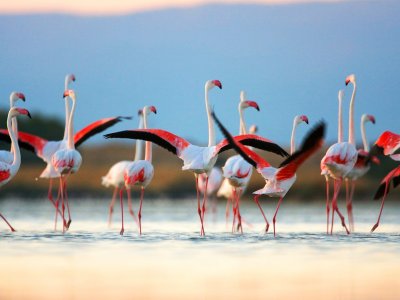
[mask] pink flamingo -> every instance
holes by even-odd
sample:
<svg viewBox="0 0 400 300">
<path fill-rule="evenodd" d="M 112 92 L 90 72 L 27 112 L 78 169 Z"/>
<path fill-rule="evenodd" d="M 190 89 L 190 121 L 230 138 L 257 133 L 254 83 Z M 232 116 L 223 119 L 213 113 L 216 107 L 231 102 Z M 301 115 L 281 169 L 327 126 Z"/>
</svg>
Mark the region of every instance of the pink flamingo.
<svg viewBox="0 0 400 300">
<path fill-rule="evenodd" d="M 11 164 L 14 158 L 14 150 L 12 144 L 10 150 L 11 151 L 0 150 L 0 161 L 7 162 L 5 163 Z M 21 100 L 25 102 L 25 97 L 23 93 L 17 92 L 12 92 L 10 95 L 10 109 L 14 107 L 16 102 L 19 100 Z M 16 136 L 18 136 L 18 129 L 17 122 L 16 118 L 12 118 L 12 129 L 15 133 Z M 8 130 L 7 133 L 8 135 Z"/>
<path fill-rule="evenodd" d="M 348 142 L 338 142 L 329 147 L 320 164 L 325 166 L 320 169 L 326 168 L 327 172 L 334 180 L 334 192 L 332 200 L 332 211 L 331 230 L 331 234 L 333 233 L 334 213 L 336 212 L 340 218 L 342 226 L 343 226 L 348 234 L 350 233 L 345 223 L 344 217 L 339 210 L 337 203 L 338 196 L 343 179 L 353 168 L 356 162 L 358 154 L 355 146 L 354 127 L 354 103 L 356 91 L 356 79 L 354 74 L 347 76 L 345 84 L 353 83 L 353 91 L 350 103 L 349 118 L 349 138 Z M 328 198 L 328 187 L 327 190 L 327 200 Z"/>
<path fill-rule="evenodd" d="M 363 144 L 363 149 L 359 149 L 358 152 L 357 160 L 352 170 L 347 174 L 345 178 L 346 188 L 346 204 L 348 215 L 350 227 L 350 231 L 354 231 L 354 220 L 352 206 L 352 201 L 354 193 L 356 180 L 366 174 L 370 168 L 370 164 L 371 160 L 369 155 L 370 148 L 366 137 L 365 124 L 368 121 L 375 124 L 375 118 L 371 115 L 363 114 L 361 118 L 361 132 Z M 372 157 L 372 162 L 379 163 L 374 155 L 374 157 Z M 351 181 L 351 186 L 349 191 L 349 181 Z"/>
<path fill-rule="evenodd" d="M 62 204 L 61 208 L 62 218 L 64 222 L 65 208 L 64 202 L 66 202 L 69 216 L 70 216 L 70 211 L 68 202 L 67 189 L 67 179 L 70 174 L 76 173 L 79 169 L 82 162 L 82 158 L 79 152 L 75 150 L 75 146 L 73 138 L 73 119 L 75 110 L 76 102 L 76 96 L 74 90 L 68 90 L 64 92 L 63 98 L 70 97 L 72 101 L 72 108 L 69 117 L 68 127 L 67 142 L 66 148 L 58 149 L 53 155 L 51 159 L 52 166 L 53 166 L 55 171 L 59 174 L 60 182 L 59 187 Z M 56 217 L 58 213 L 58 209 L 59 199 L 56 199 Z M 68 229 L 68 224 L 67 226 L 63 221 L 63 233 Z"/>
<path fill-rule="evenodd" d="M 140 139 L 152 142 L 162 147 L 176 155 L 183 160 L 183 164 L 182 170 L 191 170 L 195 175 L 196 180 L 197 200 L 198 212 L 201 224 L 201 235 L 205 235 L 203 222 L 207 197 L 207 194 L 204 195 L 203 202 L 201 206 L 198 187 L 198 175 L 204 173 L 208 175 L 217 160 L 218 154 L 231 148 L 230 144 L 225 140 L 216 145 L 215 131 L 211 116 L 208 98 L 208 94 L 209 90 L 216 86 L 222 88 L 220 81 L 216 80 L 208 80 L 205 85 L 205 100 L 208 119 L 209 137 L 209 141 L 208 146 L 204 147 L 195 145 L 176 135 L 165 130 L 159 129 L 126 130 L 105 135 L 106 138 L 119 138 Z M 236 140 L 248 145 L 252 145 L 261 146 L 270 151 L 284 156 L 287 153 L 280 147 L 269 140 L 253 135 L 238 136 Z M 208 182 L 206 178 L 206 187 Z"/>
<path fill-rule="evenodd" d="M 383 154 L 389 156 L 396 161 L 400 161 L 400 154 L 395 153 L 400 147 L 400 135 L 389 131 L 384 131 L 379 137 L 375 143 L 369 155 Z M 400 165 L 391 171 L 383 178 L 377 191 L 375 194 L 374 199 L 378 199 L 382 198 L 381 206 L 377 222 L 374 225 L 371 230 L 372 233 L 379 225 L 380 220 L 384 205 L 385 199 L 390 189 L 390 183 L 393 182 L 393 187 L 396 188 L 400 183 Z"/>
<path fill-rule="evenodd" d="M 151 181 L 153 177 L 154 173 L 154 168 L 152 164 L 152 146 L 151 142 L 147 141 L 145 145 L 145 156 L 144 160 L 136 160 L 132 162 L 125 168 L 124 175 L 125 186 L 127 190 L 129 190 L 136 185 L 140 186 L 141 191 L 139 208 L 138 215 L 139 230 L 140 236 L 142 233 L 141 219 L 142 215 L 142 204 L 144 197 L 144 191 L 147 186 Z M 143 111 L 143 128 L 147 130 L 147 117 L 151 112 L 155 114 L 157 113 L 155 106 L 145 106 L 142 111 Z M 123 214 L 122 192 L 120 192 L 121 209 L 122 219 L 122 227 L 120 233 L 122 235 L 124 231 Z"/>
<path fill-rule="evenodd" d="M 11 122 L 19 115 L 25 115 L 31 118 L 30 114 L 28 110 L 16 107 L 11 107 L 8 114 L 7 121 L 7 128 L 10 136 L 12 153 L 13 158 L 11 162 L 0 161 L 0 187 L 8 183 L 17 173 L 20 167 L 21 161 L 20 149 L 18 143 L 16 135 L 17 133 L 13 128 L 13 124 L 17 122 Z M 0 217 L 4 220 L 9 227 L 12 232 L 16 231 L 15 230 L 3 215 L 0 212 Z"/>
<path fill-rule="evenodd" d="M 106 175 L 102 177 L 102 183 L 105 187 L 114 186 L 114 190 L 111 201 L 109 205 L 109 219 L 108 224 L 111 225 L 112 216 L 114 204 L 115 204 L 116 198 L 119 193 L 123 188 L 125 183 L 124 178 L 124 174 L 125 168 L 132 162 L 128 160 L 124 160 L 116 163 L 112 166 Z M 135 154 L 134 161 L 142 159 L 142 140 L 136 140 Z M 131 196 L 130 190 L 127 191 L 128 201 L 128 208 L 131 215 L 137 223 L 137 220 L 132 207 Z M 139 129 L 143 129 L 143 114 L 141 109 L 138 113 L 139 119 Z"/>
<path fill-rule="evenodd" d="M 226 183 L 221 188 L 219 194 L 223 194 L 233 196 L 227 199 L 226 212 L 226 220 L 229 215 L 229 200 L 232 199 L 232 205 L 234 213 L 234 218 L 233 223 L 234 225 L 241 194 L 248 184 L 252 174 L 252 166 L 248 163 L 239 155 L 235 155 L 227 159 L 223 168 L 223 173 Z M 243 115 L 243 110 L 247 108 L 252 107 L 258 111 L 260 110 L 257 102 L 248 100 L 247 99 L 245 91 L 240 91 L 240 101 L 238 107 L 240 125 L 239 134 L 243 135 L 247 134 L 247 130 Z M 239 227 L 242 231 L 241 223 L 239 221 Z M 229 192 L 223 191 L 228 188 Z M 237 219 L 241 220 L 240 214 Z"/>
<path fill-rule="evenodd" d="M 267 195 L 270 197 L 280 197 L 273 219 L 274 237 L 276 233 L 275 226 L 277 214 L 283 198 L 296 180 L 296 172 L 299 166 L 321 147 L 323 143 L 323 139 L 325 131 L 325 123 L 321 122 L 314 127 L 306 136 L 299 150 L 294 152 L 280 164 L 279 168 L 274 168 L 265 160 L 255 152 L 250 149 L 245 147 L 236 141 L 224 127 L 215 115 L 214 113 L 213 116 L 219 127 L 232 146 L 234 150 L 238 152 L 246 161 L 255 167 L 258 173 L 265 179 L 266 183 L 263 188 L 253 193 L 257 195 L 253 198 L 260 209 L 266 223 L 266 231 L 268 231 L 269 225 L 258 199 L 262 195 Z M 294 138 L 292 138 L 292 148 L 294 145 Z M 298 119 L 304 118 L 306 116 L 300 116 Z M 295 128 L 292 132 L 292 136 Z M 295 123 L 297 122 L 295 118 Z"/>
</svg>

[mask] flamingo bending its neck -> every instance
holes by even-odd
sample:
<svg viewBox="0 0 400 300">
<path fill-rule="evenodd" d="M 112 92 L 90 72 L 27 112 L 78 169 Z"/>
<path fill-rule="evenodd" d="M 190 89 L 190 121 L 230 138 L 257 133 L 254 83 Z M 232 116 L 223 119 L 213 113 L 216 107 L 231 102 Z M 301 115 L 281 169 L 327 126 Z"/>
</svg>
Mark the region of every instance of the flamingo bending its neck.
<svg viewBox="0 0 400 300">
<path fill-rule="evenodd" d="M 234 150 L 238 152 L 245 160 L 255 167 L 258 173 L 265 179 L 266 183 L 263 188 L 253 193 L 257 195 L 253 198 L 260 209 L 266 223 L 266 231 L 268 230 L 269 224 L 261 207 L 257 199 L 263 194 L 272 197 L 280 197 L 273 219 L 274 231 L 274 237 L 276 232 L 275 227 L 276 217 L 283 198 L 296 180 L 296 172 L 299 166 L 321 147 L 323 143 L 323 139 L 325 131 L 325 123 L 321 122 L 314 127 L 307 135 L 304 139 L 302 144 L 299 150 L 292 149 L 294 152 L 280 164 L 279 168 L 274 168 L 265 160 L 255 152 L 239 143 L 232 137 L 215 115 L 213 115 L 216 122 L 226 138 L 232 146 Z M 300 116 L 304 118 L 306 116 Z M 292 139 L 294 142 L 294 137 Z"/>
<path fill-rule="evenodd" d="M 370 156 L 382 154 L 389 156 L 396 161 L 400 161 L 400 155 L 396 152 L 400 147 L 400 134 L 397 134 L 390 131 L 384 131 L 378 138 L 370 152 Z M 385 176 L 381 182 L 379 187 L 375 194 L 374 199 L 378 199 L 382 198 L 381 206 L 378 218 L 376 223 L 372 226 L 371 232 L 373 232 L 379 225 L 386 197 L 390 190 L 390 185 L 393 181 L 393 188 L 396 188 L 400 183 L 400 165 L 392 170 Z"/>
<path fill-rule="evenodd" d="M 17 139 L 17 133 L 18 132 L 14 131 L 13 125 L 17 123 L 12 121 L 19 115 L 25 115 L 31 118 L 30 114 L 28 110 L 16 107 L 11 107 L 8 114 L 7 119 L 7 129 L 9 133 L 11 141 L 11 147 L 10 154 L 11 152 L 13 157 L 11 162 L 0 161 L 0 187 L 8 183 L 17 173 L 20 167 L 21 161 L 21 157 L 20 150 Z M 3 215 L 0 212 L 0 217 L 4 220 L 9 227 L 12 232 L 16 231 L 15 230 Z"/>
</svg>

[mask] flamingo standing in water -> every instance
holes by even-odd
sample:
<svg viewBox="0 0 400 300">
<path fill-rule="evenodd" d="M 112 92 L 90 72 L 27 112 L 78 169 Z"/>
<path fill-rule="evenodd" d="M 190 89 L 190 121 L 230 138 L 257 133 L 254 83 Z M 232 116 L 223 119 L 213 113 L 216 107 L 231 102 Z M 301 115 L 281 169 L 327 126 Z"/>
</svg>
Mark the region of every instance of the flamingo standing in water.
<svg viewBox="0 0 400 300">
<path fill-rule="evenodd" d="M 58 150 L 66 148 L 67 142 L 68 123 L 70 111 L 68 101 L 66 101 L 65 106 L 66 122 L 63 139 L 58 141 L 50 141 L 35 135 L 23 132 L 19 132 L 18 139 L 21 147 L 25 149 L 33 152 L 47 164 L 46 167 L 42 172 L 39 177 L 49 179 L 48 199 L 55 208 L 56 204 L 52 194 L 53 179 L 59 177 L 59 174 L 55 171 L 51 161 L 53 154 Z M 81 144 L 94 135 L 99 133 L 120 122 L 124 119 L 128 119 L 130 118 L 117 116 L 98 120 L 90 124 L 79 131 L 73 136 L 75 147 L 79 147 Z M 1 129 L 0 132 L 0 140 L 11 142 L 7 130 Z M 65 91 L 68 87 L 68 84 L 75 80 L 75 76 L 72 74 L 68 74 L 65 79 Z M 71 222 L 70 216 L 67 225 L 67 228 Z M 61 211 L 58 212 L 61 216 Z"/>
<path fill-rule="evenodd" d="M 82 158 L 79 152 L 75 150 L 75 146 L 73 138 L 73 120 L 76 104 L 76 98 L 74 90 L 68 90 L 64 92 L 63 98 L 70 97 L 72 101 L 72 108 L 69 115 L 67 142 L 66 148 L 60 149 L 54 153 L 51 159 L 52 166 L 53 166 L 55 171 L 59 174 L 60 182 L 59 188 L 62 204 L 61 208 L 62 218 L 63 222 L 65 220 L 65 208 L 64 201 L 66 202 L 69 216 L 70 216 L 70 211 L 68 202 L 67 189 L 67 179 L 70 174 L 76 173 L 79 169 L 82 162 Z M 59 199 L 56 199 L 56 217 L 58 213 L 58 209 Z M 63 223 L 63 234 L 68 227 L 69 226 L 65 226 L 65 221 Z M 66 98 L 65 101 L 69 101 Z"/>
<path fill-rule="evenodd" d="M 14 122 L 11 122 L 19 115 L 25 115 L 31 118 L 30 114 L 28 110 L 16 107 L 12 107 L 9 111 L 7 119 L 7 128 L 10 136 L 11 142 L 12 156 L 13 158 L 11 162 L 0 161 L 0 187 L 8 183 L 17 173 L 19 169 L 21 162 L 20 148 L 19 147 L 16 135 L 17 133 L 13 128 Z M 4 220 L 9 227 L 12 232 L 16 231 L 15 230 L 3 215 L 0 212 L 0 217 Z"/>
<path fill-rule="evenodd" d="M 233 223 L 232 230 L 234 229 L 234 225 L 236 216 L 238 213 L 239 227 L 242 232 L 241 222 L 241 218 L 240 214 L 238 210 L 240 199 L 241 194 L 243 193 L 243 189 L 247 186 L 252 174 L 252 166 L 247 162 L 239 155 L 235 155 L 227 159 L 223 168 L 223 174 L 231 189 L 232 199 L 232 205 L 234 213 Z M 246 126 L 243 115 L 243 111 L 245 108 L 252 107 L 258 111 L 260 110 L 257 102 L 253 101 L 246 100 L 246 95 L 244 91 L 241 91 L 240 96 L 240 101 L 238 107 L 240 122 L 240 127 L 239 134 L 243 135 L 247 134 Z M 227 213 L 229 206 L 229 199 L 228 197 L 226 208 L 227 206 L 226 217 L 227 219 Z"/>
<path fill-rule="evenodd" d="M 2 150 L 0 150 L 0 161 L 7 162 L 5 163 L 11 164 L 14 158 L 14 148 L 11 144 L 10 151 Z M 10 109 L 14 107 L 16 102 L 19 100 L 21 100 L 25 102 L 25 97 L 23 93 L 17 92 L 12 92 L 10 95 Z M 18 135 L 18 129 L 17 122 L 16 118 L 12 118 L 12 129 L 14 132 L 17 137 Z"/>
<path fill-rule="evenodd" d="M 366 174 L 370 168 L 371 159 L 374 163 L 378 163 L 376 157 L 372 157 L 370 160 L 369 154 L 370 148 L 366 136 L 365 127 L 365 123 L 368 122 L 375 124 L 375 117 L 367 114 L 363 114 L 361 118 L 361 132 L 363 144 L 363 149 L 359 149 L 358 152 L 357 160 L 352 170 L 347 174 L 345 178 L 346 188 L 346 204 L 348 215 L 350 227 L 350 231 L 354 231 L 354 220 L 352 208 L 352 201 L 354 193 L 356 180 Z M 351 181 L 351 186 L 349 190 L 349 181 Z"/>
<path fill-rule="evenodd" d="M 400 149 L 400 135 L 389 131 L 384 131 L 379 137 L 371 150 L 370 155 L 382 154 L 389 156 L 396 161 L 400 161 L 400 154 L 396 153 L 397 150 Z M 382 198 L 381 206 L 379 214 L 377 221 L 372 228 L 371 231 L 372 233 L 379 225 L 386 197 L 390 189 L 391 182 L 393 182 L 393 188 L 396 188 L 400 183 L 400 165 L 396 167 L 385 176 L 381 182 L 379 187 L 374 197 L 375 200 Z"/>
<path fill-rule="evenodd" d="M 327 227 L 327 235 L 329 232 L 329 222 L 330 202 L 329 183 L 329 179 L 330 177 L 327 166 L 326 166 L 324 161 L 325 157 L 322 158 L 320 165 L 321 171 L 321 175 L 325 176 L 326 186 L 326 205 Z M 336 143 L 341 144 L 343 141 L 343 134 L 342 113 L 342 104 L 344 96 L 344 90 L 339 90 L 338 95 L 338 142 Z"/>
<path fill-rule="evenodd" d="M 195 174 L 197 195 L 197 208 L 201 224 L 201 235 L 205 235 L 203 221 L 207 197 L 207 192 L 204 196 L 202 206 L 200 203 L 200 199 L 198 185 L 198 175 L 204 173 L 209 174 L 217 159 L 218 154 L 231 148 L 229 144 L 226 140 L 216 144 L 215 130 L 211 115 L 211 111 L 209 105 L 208 96 L 209 90 L 215 87 L 222 88 L 221 82 L 217 80 L 208 80 L 205 85 L 205 101 L 208 120 L 209 141 L 208 146 L 205 147 L 194 145 L 182 138 L 165 130 L 159 129 L 126 130 L 105 135 L 106 138 L 119 138 L 140 139 L 152 142 L 166 149 L 176 155 L 183 160 L 183 164 L 182 170 L 190 170 Z M 266 139 L 253 135 L 242 135 L 235 138 L 242 143 L 260 148 L 282 155 L 286 155 L 286 152 L 276 144 Z M 207 190 L 208 179 L 206 179 L 206 189 Z"/>
<path fill-rule="evenodd" d="M 350 233 L 345 223 L 344 217 L 339 210 L 337 203 L 337 200 L 341 185 L 343 180 L 346 176 L 353 168 L 357 160 L 358 153 L 355 146 L 354 125 L 354 103 L 356 91 L 356 79 L 354 74 L 347 76 L 345 82 L 347 86 L 351 82 L 353 85 L 353 91 L 350 103 L 349 116 L 349 138 L 348 142 L 338 142 L 329 147 L 320 164 L 325 165 L 325 166 L 330 177 L 334 178 L 334 192 L 332 200 L 332 211 L 331 230 L 331 234 L 333 233 L 334 215 L 335 211 L 339 215 L 342 225 L 348 234 Z"/>
<path fill-rule="evenodd" d="M 140 236 L 142 233 L 141 221 L 142 211 L 142 204 L 144 197 L 144 191 L 147 186 L 151 181 L 153 177 L 154 173 L 154 168 L 152 164 L 152 143 L 148 141 L 145 144 L 145 156 L 144 160 L 136 160 L 132 162 L 125 168 L 124 173 L 124 180 L 126 189 L 129 190 L 136 185 L 140 186 L 141 191 L 139 208 L 138 215 L 139 230 Z M 155 114 L 158 112 L 154 106 L 145 106 L 142 111 L 143 113 L 143 128 L 147 130 L 147 117 L 151 112 Z M 121 236 L 124 232 L 123 211 L 122 193 L 121 189 L 120 194 L 122 227 L 120 232 Z"/>
<path fill-rule="evenodd" d="M 325 123 L 321 122 L 314 127 L 306 136 L 299 150 L 295 151 L 294 146 L 294 133 L 296 124 L 292 132 L 291 147 L 294 152 L 280 164 L 279 168 L 274 168 L 265 160 L 255 152 L 248 148 L 237 142 L 224 127 L 215 115 L 216 114 L 212 114 L 222 132 L 234 149 L 236 151 L 262 175 L 266 182 L 265 186 L 261 189 L 252 193 L 257 195 L 253 198 L 260 209 L 266 223 L 266 231 L 268 231 L 269 225 L 258 199 L 262 195 L 267 195 L 270 197 L 280 197 L 273 219 L 274 237 L 276 233 L 275 229 L 276 217 L 283 198 L 296 180 L 296 172 L 299 166 L 321 147 L 323 143 L 323 139 L 325 131 Z M 306 116 L 299 116 L 295 118 L 295 124 L 303 121 L 297 121 L 298 120 L 302 120 Z"/>
<path fill-rule="evenodd" d="M 119 192 L 124 186 L 124 174 L 125 168 L 132 162 L 128 160 L 124 160 L 116 163 L 112 166 L 106 175 L 102 177 L 102 183 L 105 187 L 114 186 L 114 190 L 111 201 L 109 205 L 109 219 L 108 223 L 111 227 L 111 222 L 114 204 L 115 204 L 116 198 Z M 135 154 L 134 161 L 142 159 L 142 140 L 136 140 Z M 128 200 L 128 208 L 130 213 L 137 223 L 137 220 L 132 207 L 130 188 L 127 192 Z M 143 129 L 143 113 L 141 109 L 138 113 L 139 119 L 139 129 Z"/>
</svg>

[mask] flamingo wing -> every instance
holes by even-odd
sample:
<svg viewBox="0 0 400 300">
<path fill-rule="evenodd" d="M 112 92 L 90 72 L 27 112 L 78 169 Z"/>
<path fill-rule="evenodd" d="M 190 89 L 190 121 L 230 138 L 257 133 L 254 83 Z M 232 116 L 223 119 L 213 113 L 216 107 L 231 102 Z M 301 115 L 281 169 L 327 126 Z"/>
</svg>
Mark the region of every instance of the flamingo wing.
<svg viewBox="0 0 400 300">
<path fill-rule="evenodd" d="M 274 153 L 281 156 L 290 156 L 287 152 L 277 144 L 270 140 L 254 134 L 244 134 L 246 135 L 241 135 L 233 137 L 234 140 L 244 145 L 253 147 L 259 149 Z M 219 154 L 223 152 L 233 148 L 233 145 L 226 139 L 225 139 L 219 143 L 216 148 L 216 154 Z"/>
<path fill-rule="evenodd" d="M 131 119 L 131 117 L 125 117 L 119 116 L 117 117 L 113 117 L 101 119 L 94 122 L 85 127 L 79 131 L 75 133 L 74 137 L 74 141 L 75 147 L 78 147 L 84 142 L 91 137 L 107 129 L 120 122 L 124 119 Z"/>
<path fill-rule="evenodd" d="M 18 134 L 18 142 L 20 147 L 27 150 L 32 152 L 39 156 L 42 156 L 43 149 L 44 147 L 48 142 L 48 140 L 42 138 L 35 135 L 19 131 Z M 11 143 L 11 140 L 8 133 L 8 130 L 4 129 L 0 129 L 0 140 L 10 143 Z"/>
<path fill-rule="evenodd" d="M 284 180 L 292 177 L 296 172 L 298 167 L 322 146 L 325 133 L 325 122 L 321 122 L 314 126 L 309 132 L 303 141 L 301 146 L 298 151 L 297 151 L 290 156 L 281 163 L 277 172 L 276 175 L 277 180 Z"/>
<path fill-rule="evenodd" d="M 396 150 L 400 148 L 400 135 L 394 133 L 390 131 L 385 131 L 379 136 L 374 145 L 374 146 L 370 152 L 374 154 L 377 153 L 381 154 L 383 152 L 384 155 L 388 155 L 393 154 Z"/>
<path fill-rule="evenodd" d="M 214 119 L 217 125 L 221 131 L 224 135 L 231 148 L 232 148 L 250 164 L 254 167 L 258 169 L 258 168 L 267 167 L 271 165 L 255 152 L 247 148 L 240 143 L 234 138 L 232 136 L 218 119 L 214 112 L 212 112 L 212 116 Z"/>
<path fill-rule="evenodd" d="M 128 130 L 116 132 L 104 135 L 105 138 L 117 138 L 134 139 L 138 139 L 152 142 L 176 155 L 178 155 L 184 149 L 190 145 L 190 143 L 184 139 L 170 132 L 164 130 L 158 129 L 139 129 L 135 130 Z"/>
<path fill-rule="evenodd" d="M 375 194 L 374 197 L 375 200 L 379 199 L 383 197 L 385 193 L 386 185 L 388 185 L 387 188 L 387 193 L 389 192 L 390 188 L 390 183 L 393 179 L 393 187 L 396 188 L 400 183 L 400 166 L 398 166 L 387 174 L 381 182 L 378 189 Z"/>
</svg>

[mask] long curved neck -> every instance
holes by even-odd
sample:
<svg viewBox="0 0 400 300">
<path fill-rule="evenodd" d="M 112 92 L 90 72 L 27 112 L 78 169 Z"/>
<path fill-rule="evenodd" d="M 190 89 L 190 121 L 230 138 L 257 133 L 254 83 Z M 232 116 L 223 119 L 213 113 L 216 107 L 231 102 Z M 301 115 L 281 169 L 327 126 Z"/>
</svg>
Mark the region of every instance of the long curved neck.
<svg viewBox="0 0 400 300">
<path fill-rule="evenodd" d="M 66 99 L 65 102 L 65 124 L 63 140 L 66 140 L 68 137 L 68 125 L 70 114 L 70 108 L 68 99 Z M 68 84 L 69 80 L 68 79 L 68 75 L 65 79 L 64 91 L 68 90 Z"/>
<path fill-rule="evenodd" d="M 137 139 L 135 144 L 135 155 L 134 160 L 136 161 L 142 159 L 142 151 L 143 141 L 139 139 Z M 143 117 L 141 114 L 139 118 L 139 127 L 137 128 L 142 129 L 143 127 Z"/>
<path fill-rule="evenodd" d="M 150 141 L 146 141 L 145 146 L 145 160 L 149 161 L 150 163 L 152 160 L 152 143 Z M 146 129 L 147 129 L 147 113 L 143 111 L 143 128 Z"/>
<path fill-rule="evenodd" d="M 240 125 L 240 129 L 239 134 L 242 135 L 247 133 L 247 128 L 244 120 L 243 113 L 243 107 L 241 105 L 241 101 L 239 104 L 238 111 L 239 109 Z"/>
<path fill-rule="evenodd" d="M 16 118 L 12 118 L 11 122 L 12 124 L 12 130 L 15 134 L 17 138 L 18 136 L 18 127 Z M 14 107 L 14 102 L 10 96 L 10 109 Z M 15 150 L 13 145 L 11 145 L 10 150 L 11 153 L 15 152 L 13 151 Z"/>
<path fill-rule="evenodd" d="M 9 114 L 8 116 L 7 121 L 7 127 L 11 141 L 12 148 L 14 149 L 13 154 L 13 158 L 12 167 L 18 169 L 20 165 L 21 161 L 20 150 L 17 140 L 16 134 L 15 133 L 12 129 L 12 119 L 16 118 L 15 116 L 11 118 Z"/>
<path fill-rule="evenodd" d="M 363 143 L 364 151 L 369 152 L 370 150 L 370 148 L 367 140 L 365 127 L 366 119 L 365 121 L 362 117 L 361 122 L 361 126 L 360 124 L 361 130 L 362 139 Z"/>
<path fill-rule="evenodd" d="M 357 83 L 353 82 L 353 91 L 350 103 L 349 116 L 349 143 L 355 145 L 354 126 L 354 102 L 356 91 L 356 84 Z"/>
<path fill-rule="evenodd" d="M 339 95 L 338 103 L 339 101 L 338 118 L 338 143 L 344 142 L 343 141 L 343 132 L 342 115 L 342 99 Z"/>
<path fill-rule="evenodd" d="M 73 127 L 73 120 L 75 109 L 76 104 L 76 100 L 75 99 L 71 97 L 72 103 L 72 107 L 71 111 L 69 115 L 69 120 L 67 128 L 68 128 L 67 143 L 68 150 L 69 149 L 75 149 L 74 143 L 74 139 L 73 132 L 74 134 Z M 68 101 L 68 99 L 65 99 L 65 101 Z"/>
<path fill-rule="evenodd" d="M 293 126 L 291 136 L 291 154 L 292 154 L 296 151 L 295 146 L 295 132 L 298 124 L 296 118 L 293 122 Z"/>
<path fill-rule="evenodd" d="M 216 140 L 215 133 L 214 124 L 212 119 L 210 110 L 208 97 L 209 89 L 206 84 L 205 91 L 205 102 L 207 115 L 208 121 L 209 140 L 208 145 L 209 147 L 212 146 L 216 145 Z"/>
</svg>

